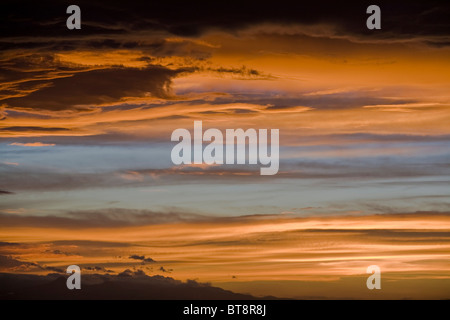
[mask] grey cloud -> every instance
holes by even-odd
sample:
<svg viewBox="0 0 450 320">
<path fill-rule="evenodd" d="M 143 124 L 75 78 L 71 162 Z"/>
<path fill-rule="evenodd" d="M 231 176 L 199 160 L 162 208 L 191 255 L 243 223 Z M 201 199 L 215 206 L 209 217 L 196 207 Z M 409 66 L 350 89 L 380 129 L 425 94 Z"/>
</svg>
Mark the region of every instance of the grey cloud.
<svg viewBox="0 0 450 320">
<path fill-rule="evenodd" d="M 253 94 L 234 92 L 233 95 L 218 97 L 211 102 L 213 104 L 238 103 L 250 103 L 265 106 L 267 110 L 284 110 L 300 106 L 309 107 L 315 109 L 325 110 L 346 109 L 359 108 L 359 107 L 375 105 L 392 105 L 413 103 L 418 101 L 411 99 L 397 99 L 380 97 L 380 92 L 350 91 L 346 92 L 329 94 L 315 94 L 305 93 L 293 96 L 284 96 L 280 97 L 278 93 L 259 93 Z M 192 101 L 188 103 L 194 104 L 199 102 Z"/>
<path fill-rule="evenodd" d="M 299 145 L 323 144 L 323 141 L 328 141 L 331 145 L 344 144 L 349 144 L 386 143 L 397 143 L 401 142 L 410 143 L 425 143 L 450 142 L 450 135 L 425 135 L 403 134 L 379 134 L 363 132 L 358 133 L 323 135 L 296 135 L 289 138 L 287 145 Z M 119 145 L 124 146 L 148 144 L 150 142 L 155 142 L 162 143 L 167 142 L 167 134 L 147 136 L 143 135 L 138 137 L 116 132 L 109 132 L 108 134 L 104 134 L 85 136 L 71 136 L 69 140 L 65 135 L 56 135 L 39 137 L 39 141 L 46 144 L 65 145 L 103 145 L 106 143 L 109 145 Z M 35 142 L 37 138 L 23 137 L 16 137 L 12 138 L 2 137 L 0 143 L 5 143 L 9 144 L 14 142 L 23 143 Z M 253 113 L 258 112 L 253 110 L 235 108 L 226 110 L 235 113 Z M 176 115 L 158 119 L 188 119 L 189 117 Z M 214 114 L 216 111 L 206 111 L 204 112 L 199 112 L 199 114 Z M 40 131 L 40 126 L 35 128 Z M 286 138 L 283 135 L 281 139 Z M 19 129 L 25 127 L 18 127 Z M 55 127 L 55 130 L 59 129 Z"/>
<path fill-rule="evenodd" d="M 0 164 L 0 172 L 2 176 L 0 183 L 0 190 L 8 189 L 8 192 L 53 190 L 57 191 L 90 188 L 130 187 L 158 186 L 180 184 L 191 184 L 202 183 L 220 178 L 222 183 L 250 183 L 280 179 L 349 179 L 362 178 L 367 179 L 402 178 L 435 177 L 436 182 L 440 177 L 450 174 L 450 167 L 446 159 L 446 155 L 429 158 L 425 161 L 420 159 L 407 160 L 403 157 L 372 156 L 365 158 L 362 163 L 360 158 L 354 158 L 350 155 L 345 158 L 338 158 L 320 159 L 320 152 L 332 152 L 337 148 L 342 151 L 342 147 L 339 143 L 337 147 L 327 145 L 321 146 L 302 146 L 302 151 L 306 154 L 311 152 L 319 154 L 318 160 L 308 160 L 296 161 L 287 159 L 281 161 L 279 174 L 272 176 L 261 176 L 259 172 L 260 165 L 228 165 L 205 167 L 181 167 L 120 170 L 88 173 L 72 171 L 57 171 L 39 168 L 15 166 Z M 361 154 L 367 146 L 366 138 L 374 139 L 376 144 L 377 136 L 362 136 L 361 143 L 346 147 L 348 151 L 361 149 Z M 395 139 L 408 141 L 410 137 L 400 136 Z M 302 144 L 302 140 L 290 142 L 294 144 Z M 381 137 L 381 141 L 388 139 Z"/>
<path fill-rule="evenodd" d="M 66 228 L 70 229 L 85 228 L 109 228 L 129 226 L 146 225 L 194 221 L 208 221 L 210 218 L 195 214 L 178 212 L 156 212 L 148 210 L 139 210 L 131 209 L 114 208 L 110 209 L 81 211 L 70 211 L 61 215 L 33 216 L 7 214 L 5 213 L 0 213 L 0 222 L 3 227 L 26 226 L 49 228 Z M 144 258 L 145 262 L 153 262 L 152 258 Z"/>
<path fill-rule="evenodd" d="M 197 214 L 177 212 L 170 211 L 166 212 L 156 212 L 148 210 L 144 210 L 117 208 L 107 208 L 98 210 L 76 211 L 62 212 L 57 215 L 36 216 L 34 215 L 17 215 L 4 213 L 0 213 L 0 223 L 4 228 L 15 227 L 55 228 L 68 229 L 99 228 L 116 228 L 130 226 L 138 226 L 177 223 L 183 222 L 196 223 L 222 223 L 244 221 L 254 221 L 263 220 L 269 218 L 281 219 L 286 218 L 294 218 L 296 214 L 288 216 L 270 215 L 265 214 L 259 215 L 249 215 L 236 217 L 206 216 Z M 419 211 L 411 212 L 390 206 L 371 203 L 363 203 L 362 205 L 374 212 L 385 214 L 401 216 L 403 214 L 408 217 L 419 216 L 448 215 L 449 205 L 446 206 L 444 211 L 433 211 L 427 212 Z M 130 244 L 119 242 L 104 242 L 73 240 L 52 241 L 53 246 L 76 245 L 79 251 L 81 247 L 126 247 Z M 128 258 L 145 262 L 156 262 L 152 258 L 139 255 L 132 255 Z M 333 209 L 339 209 L 343 205 L 335 204 Z M 349 209 L 345 206 L 344 214 Z M 318 212 L 312 212 L 313 215 Z"/>
</svg>

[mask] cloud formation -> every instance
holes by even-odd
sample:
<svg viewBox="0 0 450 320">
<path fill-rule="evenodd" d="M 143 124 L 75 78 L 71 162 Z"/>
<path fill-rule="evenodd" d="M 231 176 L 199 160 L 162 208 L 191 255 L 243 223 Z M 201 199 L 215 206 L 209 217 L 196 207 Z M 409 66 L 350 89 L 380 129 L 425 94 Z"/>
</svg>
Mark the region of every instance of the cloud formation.
<svg viewBox="0 0 450 320">
<path fill-rule="evenodd" d="M 155 97 L 168 97 L 171 78 L 182 72 L 188 71 L 187 69 L 177 70 L 172 70 L 165 68 L 155 66 L 142 69 L 120 68 L 122 67 L 81 72 L 65 77 L 52 80 L 51 86 L 47 86 L 39 90 L 33 92 L 23 97 L 15 98 L 7 98 L 2 101 L 13 108 L 54 110 L 55 111 L 67 109 L 89 109 L 93 105 L 98 105 L 115 102 L 127 97 L 142 97 L 149 93 Z"/>
<path fill-rule="evenodd" d="M 44 228 L 66 228 L 70 229 L 89 228 L 121 227 L 130 226 L 148 225 L 172 223 L 176 222 L 209 220 L 210 218 L 197 214 L 178 212 L 157 212 L 149 210 L 140 210 L 117 208 L 81 211 L 73 211 L 69 212 L 65 215 L 33 216 L 19 215 L 0 213 L 0 220 L 5 227 L 32 226 Z M 135 259 L 139 256 L 134 256 L 130 259 Z M 147 260 L 145 257 L 140 260 Z M 145 262 L 150 262 L 151 259 Z"/>
<path fill-rule="evenodd" d="M 135 255 L 131 255 L 130 257 L 129 255 L 129 259 L 140 260 L 143 262 L 148 262 L 150 263 L 157 262 L 152 259 L 153 258 L 147 257 L 147 258 L 144 256 Z"/>
<path fill-rule="evenodd" d="M 53 146 L 56 144 L 48 144 L 40 142 L 21 143 L 16 142 L 15 143 L 11 143 L 10 145 L 15 146 L 34 147 L 42 147 Z"/>
<path fill-rule="evenodd" d="M 158 276 L 148 276 L 141 270 L 136 271 L 126 270 L 117 276 L 111 275 L 83 275 L 83 290 L 72 292 L 66 288 L 66 277 L 51 274 L 43 276 L 0 274 L 0 280 L 4 285 L 0 290 L 0 298 L 11 300 L 34 299 L 38 300 L 43 299 L 48 300 L 98 299 L 119 300 L 137 299 L 154 300 L 177 299 L 190 299 L 194 296 L 198 299 L 219 299 L 248 300 L 257 298 L 250 295 L 239 294 L 192 280 L 184 282 L 175 280 L 173 278 Z M 40 295 L 35 294 L 37 289 Z"/>
<path fill-rule="evenodd" d="M 171 290 L 208 297 L 218 290 L 190 290 L 198 285 L 155 276 L 167 273 L 185 281 L 193 277 L 252 292 L 264 292 L 264 282 L 283 297 L 329 297 L 338 283 L 344 285 L 339 297 L 362 297 L 360 278 L 368 264 L 379 264 L 392 288 L 384 297 L 410 297 L 407 289 L 417 284 L 422 289 L 414 296 L 448 298 L 449 196 L 450 47 L 449 5 L 439 1 L 405 2 L 377 2 L 382 11 L 382 30 L 366 30 L 366 3 L 328 1 L 310 2 L 203 2 L 195 6 L 187 2 L 130 1 L 126 6 L 114 1 L 104 4 L 81 0 L 82 30 L 70 31 L 65 27 L 66 4 L 54 1 L 6 1 L 0 16 L 0 192 L 0 223 L 4 241 L 0 243 L 0 267 L 4 272 L 44 274 L 64 271 L 66 266 L 77 262 L 93 281 L 89 296 L 117 298 L 111 292 L 128 285 L 138 297 L 148 298 L 148 291 L 156 288 L 168 297 L 187 297 Z M 177 128 L 191 128 L 194 120 L 203 120 L 204 128 L 280 128 L 280 171 L 275 177 L 260 177 L 259 166 L 173 166 L 170 160 L 170 133 Z M 42 283 L 51 298 L 63 280 L 51 275 L 43 277 L 0 275 L 1 283 Z M 27 290 L 14 292 L 13 297 L 37 297 Z"/>
</svg>

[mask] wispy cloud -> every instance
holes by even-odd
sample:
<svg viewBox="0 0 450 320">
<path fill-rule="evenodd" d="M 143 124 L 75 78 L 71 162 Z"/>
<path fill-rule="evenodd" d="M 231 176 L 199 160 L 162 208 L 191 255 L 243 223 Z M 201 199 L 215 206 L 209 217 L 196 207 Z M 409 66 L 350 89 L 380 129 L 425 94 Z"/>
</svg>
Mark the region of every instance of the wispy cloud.
<svg viewBox="0 0 450 320">
<path fill-rule="evenodd" d="M 119 273 L 127 266 L 130 270 L 147 259 L 156 260 L 165 267 L 150 272 L 163 272 L 172 269 L 172 274 L 179 279 L 188 279 L 194 276 L 202 281 L 224 282 L 231 281 L 231 273 L 241 282 L 281 280 L 323 281 L 324 285 L 333 280 L 363 275 L 368 265 L 377 264 L 382 268 L 385 280 L 390 279 L 406 281 L 412 274 L 420 274 L 421 278 L 448 280 L 447 263 L 450 245 L 450 213 L 431 213 L 391 214 L 386 215 L 294 218 L 290 216 L 256 216 L 214 219 L 179 223 L 168 222 L 162 225 L 129 225 L 119 228 L 108 223 L 108 217 L 103 217 L 105 224 L 92 230 L 86 220 L 83 229 L 69 229 L 49 232 L 40 228 L 42 224 L 36 224 L 37 219 L 50 221 L 48 217 L 39 217 L 29 224 L 24 220 L 22 225 L 12 225 L 6 221 L 2 221 L 5 236 L 13 236 L 19 242 L 33 232 L 36 241 L 20 244 L 1 246 L 0 251 L 4 256 L 3 269 L 9 270 L 25 265 L 29 272 L 46 271 L 31 262 L 39 260 L 48 267 L 59 268 L 77 259 Z M 287 288 L 277 290 L 272 286 L 273 292 L 286 293 Z M 48 254 L 49 250 L 59 252 L 67 254 Z M 14 251 L 16 259 L 6 257 Z M 81 230 L 84 241 L 77 240 Z M 433 291 L 421 292 L 424 297 Z M 75 253 L 79 256 L 70 256 Z"/>
<path fill-rule="evenodd" d="M 40 142 L 35 142 L 25 143 L 13 142 L 15 143 L 11 143 L 8 145 L 15 146 L 33 147 L 42 147 L 55 146 L 55 144 L 44 143 Z"/>
</svg>

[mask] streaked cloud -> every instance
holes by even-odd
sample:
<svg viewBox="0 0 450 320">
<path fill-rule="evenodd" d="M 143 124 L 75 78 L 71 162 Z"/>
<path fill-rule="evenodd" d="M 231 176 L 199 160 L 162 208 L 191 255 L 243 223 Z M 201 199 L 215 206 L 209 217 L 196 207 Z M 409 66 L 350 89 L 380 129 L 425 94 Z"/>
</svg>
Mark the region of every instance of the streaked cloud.
<svg viewBox="0 0 450 320">
<path fill-rule="evenodd" d="M 48 144 L 40 142 L 36 142 L 24 143 L 15 142 L 8 145 L 16 146 L 33 147 L 42 147 L 51 146 L 55 146 L 55 144 Z"/>
<path fill-rule="evenodd" d="M 364 275 L 367 265 L 378 264 L 384 272 L 384 280 L 407 280 L 413 273 L 420 274 L 422 279 L 448 279 L 447 264 L 450 242 L 450 222 L 448 213 L 417 213 L 362 216 L 293 218 L 288 216 L 255 216 L 175 223 L 168 221 L 162 225 L 129 225 L 117 228 L 106 223 L 94 229 L 83 229 L 83 241 L 78 241 L 80 229 L 55 229 L 51 232 L 40 229 L 39 224 L 5 225 L 4 234 L 9 237 L 13 235 L 20 243 L 31 231 L 35 236 L 34 242 L 0 247 L 3 256 L 15 251 L 16 259 L 5 258 L 4 268 L 16 268 L 19 260 L 21 265 L 33 266 L 32 260 L 38 260 L 48 266 L 58 268 L 77 257 L 57 254 L 48 256 L 48 250 L 79 254 L 78 259 L 92 265 L 98 265 L 119 273 L 126 266 L 131 267 L 150 257 L 163 265 L 164 270 L 173 269 L 172 274 L 179 279 L 187 279 L 194 276 L 202 281 L 222 282 L 231 281 L 231 274 L 236 275 L 236 284 L 254 281 L 287 280 L 318 281 L 326 284 L 332 279 L 343 279 L 352 275 Z M 282 295 L 296 290 L 289 286 L 271 290 L 275 293 Z M 421 296 L 428 297 L 433 291 L 423 291 Z M 125 252 L 135 252 L 132 256 L 124 255 Z M 115 243 L 118 234 L 122 240 Z M 151 271 L 157 274 L 160 269 Z M 43 221 L 49 218 L 39 217 Z"/>
<path fill-rule="evenodd" d="M 64 271 L 66 266 L 77 262 L 93 281 L 108 279 L 147 288 L 159 281 L 174 288 L 188 287 L 187 294 L 199 284 L 160 277 L 168 273 L 184 281 L 194 278 L 252 294 L 272 293 L 287 297 L 356 298 L 368 296 L 360 289 L 367 265 L 376 264 L 382 268 L 387 298 L 448 298 L 450 233 L 449 208 L 450 85 L 449 6 L 438 1 L 381 3 L 383 29 L 373 33 L 365 28 L 366 3 L 319 2 L 233 3 L 206 2 L 201 5 L 146 2 L 102 5 L 83 0 L 77 3 L 83 10 L 83 29 L 68 33 L 65 27 L 65 5 L 36 2 L 25 3 L 7 0 L 0 30 L 0 197 L 0 266 L 2 273 L 27 273 L 34 284 L 54 279 L 51 273 Z M 274 177 L 260 177 L 259 166 L 172 166 L 170 133 L 176 128 L 192 129 L 194 120 L 202 120 L 205 128 L 280 128 L 280 172 Z M 0 275 L 9 281 L 27 281 L 22 276 Z M 414 284 L 422 290 L 409 294 Z"/>
</svg>

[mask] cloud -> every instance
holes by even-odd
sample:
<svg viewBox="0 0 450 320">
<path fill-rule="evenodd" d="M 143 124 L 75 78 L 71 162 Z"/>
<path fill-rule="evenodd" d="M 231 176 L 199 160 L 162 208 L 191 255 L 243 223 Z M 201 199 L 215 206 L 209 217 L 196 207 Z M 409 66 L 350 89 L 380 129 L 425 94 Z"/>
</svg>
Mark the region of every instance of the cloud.
<svg viewBox="0 0 450 320">
<path fill-rule="evenodd" d="M 59 273 L 65 273 L 65 270 L 64 270 L 60 268 L 48 266 L 44 267 L 45 270 L 50 271 L 51 271 Z"/>
<path fill-rule="evenodd" d="M 16 246 L 20 244 L 19 243 L 5 242 L 0 242 L 0 247 Z"/>
<path fill-rule="evenodd" d="M 1 38 L 8 36 L 14 39 L 20 38 L 24 42 L 42 42 L 46 38 L 59 39 L 64 36 L 65 40 L 76 40 L 82 37 L 94 39 L 99 36 L 126 35 L 137 31 L 150 30 L 155 33 L 162 32 L 189 37 L 195 37 L 213 30 L 221 30 L 232 33 L 249 26 L 268 23 L 286 25 L 297 23 L 306 26 L 321 24 L 334 26 L 337 35 L 348 34 L 368 38 L 396 38 L 440 36 L 449 35 L 447 29 L 449 6 L 441 1 L 424 1 L 412 3 L 404 0 L 394 3 L 387 1 L 376 2 L 382 8 L 383 28 L 380 35 L 368 32 L 365 24 L 367 3 L 354 1 L 344 4 L 330 0 L 311 3 L 284 1 L 280 1 L 275 5 L 269 1 L 256 4 L 252 2 L 204 2 L 198 6 L 193 6 L 188 3 L 167 3 L 131 2 L 134 4 L 126 7 L 119 3 L 111 3 L 104 5 L 87 1 L 79 1 L 78 5 L 83 9 L 83 28 L 76 33 L 68 33 L 65 29 L 65 16 L 60 14 L 66 10 L 63 5 L 50 3 L 42 10 L 43 4 L 29 2 L 27 11 L 18 3 L 12 1 L 8 3 L 8 14 L 2 17 L 8 27 L 0 29 Z M 42 14 L 37 22 L 34 16 L 35 11 Z M 129 46 L 133 46 L 133 41 L 128 40 Z M 223 17 L 234 17 L 227 20 Z"/>
<path fill-rule="evenodd" d="M 142 255 L 143 256 L 137 255 L 132 255 L 128 257 L 130 258 L 128 259 L 140 260 L 144 262 L 147 262 L 151 263 L 156 262 L 156 261 L 149 257 L 147 259 L 146 257 Z"/>
<path fill-rule="evenodd" d="M 34 147 L 42 147 L 51 146 L 55 146 L 55 144 L 50 144 L 39 142 L 26 143 L 22 143 L 14 142 L 15 143 L 11 143 L 8 145 L 17 146 Z"/>
<path fill-rule="evenodd" d="M 245 103 L 263 106 L 265 111 L 270 111 L 287 110 L 291 108 L 295 111 L 299 107 L 306 107 L 319 110 L 339 110 L 359 108 L 367 106 L 385 105 L 387 106 L 391 105 L 408 104 L 418 102 L 412 98 L 405 99 L 399 98 L 383 97 L 383 93 L 379 91 L 353 90 L 341 92 L 335 93 L 318 92 L 320 93 L 310 92 L 306 92 L 298 94 L 286 93 L 282 96 L 276 94 L 259 92 L 249 93 L 235 93 L 231 95 L 219 96 L 209 103 L 213 105 L 218 105 L 230 103 Z M 199 103 L 198 101 L 192 101 L 188 104 L 194 104 Z"/>
<path fill-rule="evenodd" d="M 146 276 L 145 272 L 143 270 L 137 269 L 139 270 L 133 270 L 127 269 L 122 272 L 118 274 L 118 277 L 141 277 Z"/>
<path fill-rule="evenodd" d="M 84 270 L 85 270 L 97 272 L 111 273 L 115 273 L 113 272 L 115 271 L 107 269 L 101 266 L 92 266 L 94 267 L 89 266 L 85 266 L 81 268 Z"/>
<path fill-rule="evenodd" d="M 3 268 L 7 268 L 7 269 L 24 265 L 29 264 L 15 259 L 9 256 L 0 255 L 0 266 L 3 270 Z"/>
<path fill-rule="evenodd" d="M 47 127 L 27 126 L 9 126 L 11 127 L 6 127 L 0 128 L 0 131 L 21 132 L 55 132 L 62 131 L 62 132 L 70 130 L 71 129 L 60 127 Z"/>
<path fill-rule="evenodd" d="M 251 221 L 255 222 L 273 218 L 284 220 L 298 217 L 295 213 L 288 215 L 279 215 L 263 214 L 247 215 L 235 217 L 219 216 L 206 216 L 198 214 L 172 211 L 160 212 L 145 210 L 118 208 L 107 208 L 105 209 L 61 212 L 57 215 L 19 215 L 4 213 L 0 213 L 0 223 L 5 228 L 24 227 L 47 228 L 57 228 L 69 230 L 100 228 L 104 229 L 156 225 L 169 225 L 181 223 L 205 224 L 212 223 L 233 223 L 241 221 Z M 400 209 L 392 207 L 369 203 L 363 203 L 364 206 L 372 210 L 381 214 L 388 214 L 392 217 L 404 215 L 410 219 L 415 218 L 420 218 L 424 215 L 430 216 L 434 214 L 445 217 L 448 213 L 448 206 L 443 208 L 443 211 L 417 212 L 409 211 L 406 213 Z M 98 242 L 84 241 L 57 241 L 52 244 L 59 245 L 98 246 Z M 152 258 L 134 254 L 129 256 L 129 259 L 140 260 L 144 262 L 155 262 Z M 112 242 L 101 244 L 104 246 L 122 246 L 127 244 L 120 242 L 116 243 Z M 305 212 L 302 211 L 298 213 L 304 217 Z M 318 214 L 316 212 L 311 212 L 310 215 Z M 337 206 L 333 209 L 338 210 L 339 206 Z"/>
<path fill-rule="evenodd" d="M 446 154 L 438 154 L 446 150 L 448 135 L 439 136 L 377 135 L 361 133 L 345 135 L 299 136 L 294 133 L 290 135 L 285 133 L 282 142 L 286 145 L 280 153 L 285 157 L 280 160 L 280 171 L 274 176 L 261 176 L 259 172 L 260 165 L 176 166 L 165 168 L 134 168 L 93 172 L 81 172 L 73 170 L 56 170 L 49 168 L 22 166 L 11 166 L 0 163 L 0 172 L 2 176 L 0 183 L 0 189 L 10 192 L 29 191 L 44 191 L 79 190 L 89 188 L 137 187 L 206 183 L 220 178 L 223 183 L 250 183 L 283 179 L 339 179 L 343 181 L 358 178 L 370 179 L 395 178 L 401 179 L 425 177 L 436 180 L 449 172 L 450 168 L 445 161 Z M 419 157 L 426 151 L 430 156 L 425 160 Z M 60 143 L 54 139 L 42 143 L 49 144 Z M 406 161 L 404 156 L 414 156 Z"/>
<path fill-rule="evenodd" d="M 32 92 L 26 96 L 15 98 L 7 98 L 2 101 L 12 108 L 45 110 L 51 110 L 56 111 L 68 109 L 79 110 L 87 110 L 93 105 L 98 105 L 117 102 L 124 98 L 131 97 L 143 97 L 149 94 L 155 97 L 164 98 L 168 97 L 170 89 L 171 79 L 180 73 L 191 71 L 187 69 L 172 70 L 167 68 L 155 66 L 151 66 L 143 69 L 117 67 L 113 68 L 80 72 L 63 78 L 59 78 L 52 80 L 51 85 Z"/>
<path fill-rule="evenodd" d="M 274 76 L 252 68 L 249 68 L 244 65 L 240 68 L 231 68 L 221 67 L 213 68 L 209 67 L 204 70 L 223 75 L 229 75 L 237 79 L 244 80 L 270 80 L 278 78 Z M 199 69 L 199 71 L 204 71 L 203 69 Z"/>
<path fill-rule="evenodd" d="M 219 218 L 208 223 L 198 223 L 161 225 L 152 227 L 140 225 L 133 228 L 104 230 L 99 229 L 82 231 L 83 239 L 98 239 L 90 243 L 85 240 L 89 248 L 80 248 L 80 242 L 67 240 L 53 244 L 71 247 L 82 251 L 82 255 L 75 260 L 95 270 L 94 266 L 102 266 L 122 276 L 100 278 L 96 280 L 125 279 L 147 279 L 144 273 L 134 261 L 129 262 L 128 257 L 135 255 L 140 259 L 146 257 L 149 252 L 162 263 L 154 267 L 156 272 L 172 271 L 178 277 L 185 279 L 195 275 L 206 281 L 229 281 L 230 275 L 236 275 L 240 281 L 267 281 L 273 279 L 291 281 L 293 275 L 302 269 L 299 279 L 316 281 L 315 288 L 348 275 L 357 276 L 364 273 L 368 265 L 377 264 L 391 275 L 390 279 L 405 280 L 413 278 L 428 279 L 447 279 L 449 241 L 449 225 L 450 213 L 419 212 L 407 214 L 352 215 L 320 217 L 313 215 L 309 217 L 296 217 L 292 215 L 277 215 L 258 217 Z M 17 252 L 13 258 L 20 262 L 16 255 L 29 256 L 40 247 L 48 248 L 48 243 L 40 241 L 49 235 L 48 231 L 35 228 L 17 232 L 16 238 L 26 237 L 31 231 L 35 236 L 35 243 L 27 243 L 27 251 Z M 81 230 L 59 230 L 54 236 L 62 235 L 67 239 L 78 239 Z M 11 266 L 15 272 L 40 272 L 44 270 L 34 266 L 26 267 Z M 108 245 L 108 240 L 117 239 L 119 234 L 127 246 Z M 39 261 L 54 263 L 54 255 L 39 255 Z M 271 285 L 270 289 L 278 292 L 280 281 Z M 1 250 L 19 250 L 10 246 Z M 56 257 L 61 261 L 64 257 Z M 5 227 L 6 232 L 12 232 Z"/>
<path fill-rule="evenodd" d="M 94 173 L 56 172 L 53 170 L 38 169 L 38 170 L 29 168 L 13 167 L 0 164 L 0 171 L 2 174 L 2 180 L 0 181 L 0 185 L 3 187 L 9 186 L 13 190 L 32 190 L 38 188 L 50 190 L 82 188 L 96 186 L 105 186 L 115 180 L 116 180 L 115 184 L 120 181 L 117 177 Z"/>
<path fill-rule="evenodd" d="M 162 265 L 158 270 L 163 272 L 166 273 L 170 273 L 174 270 L 172 269 L 165 269 Z"/>
<path fill-rule="evenodd" d="M 59 273 L 64 273 L 65 271 L 60 268 L 55 267 L 51 266 L 41 265 L 37 263 L 33 262 L 20 261 L 10 256 L 0 255 L 0 270 L 17 271 L 38 271 L 40 270 L 51 271 Z"/>
<path fill-rule="evenodd" d="M 8 165 L 13 166 L 17 166 L 20 164 L 17 162 L 11 162 L 5 161 L 2 163 Z"/>
<path fill-rule="evenodd" d="M 45 228 L 66 228 L 70 229 L 89 228 L 110 228 L 130 226 L 164 224 L 182 222 L 207 221 L 211 218 L 196 214 L 170 211 L 166 212 L 157 212 L 149 210 L 124 209 L 120 208 L 111 208 L 109 209 L 79 211 L 70 211 L 65 214 L 61 215 L 33 216 L 6 214 L 8 213 L 0 213 L 0 222 L 3 227 L 31 226 Z M 147 258 L 143 257 L 145 262 L 153 262 L 152 258 Z"/>
<path fill-rule="evenodd" d="M 71 253 L 60 251 L 62 250 L 55 249 L 57 250 L 47 250 L 44 252 L 53 254 L 58 255 L 63 255 L 68 256 L 72 255 Z"/>
<path fill-rule="evenodd" d="M 9 300 L 22 299 L 50 300 L 97 299 L 118 300 L 129 299 L 155 300 L 174 299 L 208 299 L 219 299 L 248 300 L 257 298 L 250 295 L 240 294 L 212 286 L 206 283 L 202 283 L 191 280 L 184 282 L 167 277 L 159 276 L 147 276 L 142 270 L 132 271 L 128 269 L 116 275 L 90 274 L 84 274 L 82 290 L 71 291 L 66 289 L 66 277 L 54 274 L 43 276 L 0 273 L 0 282 L 5 285 L 0 288 L 0 298 Z"/>
</svg>

